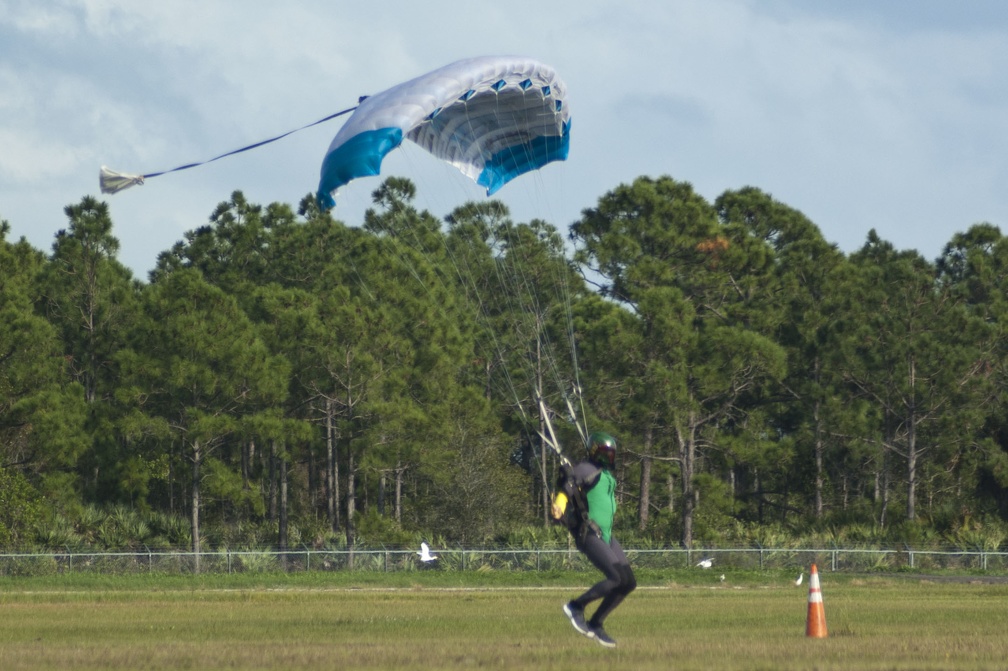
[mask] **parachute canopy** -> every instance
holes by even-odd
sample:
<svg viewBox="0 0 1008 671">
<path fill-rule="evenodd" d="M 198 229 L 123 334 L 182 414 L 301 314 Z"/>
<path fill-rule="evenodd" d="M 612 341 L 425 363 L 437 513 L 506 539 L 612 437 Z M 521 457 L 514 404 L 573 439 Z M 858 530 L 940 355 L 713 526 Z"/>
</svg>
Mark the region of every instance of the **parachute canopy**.
<svg viewBox="0 0 1008 671">
<path fill-rule="evenodd" d="M 333 192 L 355 178 L 379 174 L 382 159 L 407 138 L 435 156 L 450 163 L 486 189 L 490 196 L 513 178 L 557 160 L 566 160 L 569 148 L 570 119 L 565 86 L 551 67 L 530 59 L 513 57 L 483 57 L 459 61 L 364 99 L 334 138 L 323 160 L 318 191 L 319 204 L 326 209 L 334 206 Z"/>
</svg>

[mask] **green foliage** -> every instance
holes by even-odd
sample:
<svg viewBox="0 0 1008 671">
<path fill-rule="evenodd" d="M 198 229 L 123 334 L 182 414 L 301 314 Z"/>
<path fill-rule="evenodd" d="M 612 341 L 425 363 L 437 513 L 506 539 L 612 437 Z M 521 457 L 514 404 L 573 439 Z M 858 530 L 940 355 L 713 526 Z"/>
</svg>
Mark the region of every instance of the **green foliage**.
<svg viewBox="0 0 1008 671">
<path fill-rule="evenodd" d="M 203 482 L 202 492 L 208 508 L 217 508 L 227 511 L 226 515 L 230 517 L 236 514 L 240 517 L 248 515 L 255 517 L 261 516 L 265 511 L 265 504 L 260 495 L 244 486 L 241 476 L 219 459 L 211 457 L 204 461 L 202 468 Z"/>
<path fill-rule="evenodd" d="M 64 355 L 58 329 L 48 320 L 36 312 L 33 303 L 41 300 L 39 277 L 47 266 L 41 263 L 39 255 L 22 242 L 12 245 L 3 240 L 9 226 L 0 221 L 0 307 L 0 467 L 14 465 L 30 476 L 68 469 L 89 442 L 84 430 L 86 412 L 83 387 L 66 378 L 68 358 Z"/>
<path fill-rule="evenodd" d="M 696 490 L 704 503 L 699 509 L 695 520 L 694 537 L 697 542 L 704 543 L 716 543 L 723 541 L 722 530 L 731 526 L 733 507 L 732 494 L 728 485 L 721 479 L 706 473 L 700 473 L 695 479 Z"/>
<path fill-rule="evenodd" d="M 36 533 L 36 529 L 42 520 L 44 508 L 39 494 L 21 474 L 0 467 L 0 548 L 17 549 L 23 546 Z"/>
<path fill-rule="evenodd" d="M 363 546 L 377 548 L 383 547 L 392 548 L 402 548 L 419 547 L 419 542 L 416 538 L 416 533 L 403 530 L 394 520 L 380 514 L 375 510 L 369 510 L 357 519 L 357 539 Z"/>
<path fill-rule="evenodd" d="M 586 426 L 611 432 L 620 442 L 618 536 L 639 546 L 822 543 L 1002 548 L 1008 516 L 1008 336 L 1008 240 L 990 223 L 955 236 L 937 263 L 895 249 L 872 232 L 861 251 L 845 256 L 804 215 L 753 186 L 732 190 L 709 202 L 686 181 L 641 177 L 606 193 L 570 227 L 570 250 L 563 231 L 544 221 L 515 222 L 496 200 L 463 204 L 442 221 L 415 206 L 416 186 L 396 177 L 379 186 L 361 227 L 344 225 L 305 199 L 297 214 L 287 204 L 256 205 L 237 190 L 160 259 L 147 284 L 135 281 L 120 263 L 108 205 L 90 196 L 66 208 L 68 228 L 58 233 L 50 256 L 4 238 L 10 227 L 0 223 L 0 475 L 0 544 L 119 548 L 197 546 L 202 540 L 211 547 L 413 545 L 422 537 L 463 545 L 567 546 L 569 538 L 545 519 L 543 501 L 556 475 L 557 459 L 540 454 L 540 398 L 566 454 L 579 457 L 581 440 L 567 408 Z M 518 447 L 524 471 L 509 461 Z"/>
<path fill-rule="evenodd" d="M 567 548 L 572 544 L 568 530 L 563 526 L 556 523 L 545 528 L 541 526 L 512 527 L 505 536 L 501 537 L 496 544 L 505 547 L 527 549 Z"/>
</svg>

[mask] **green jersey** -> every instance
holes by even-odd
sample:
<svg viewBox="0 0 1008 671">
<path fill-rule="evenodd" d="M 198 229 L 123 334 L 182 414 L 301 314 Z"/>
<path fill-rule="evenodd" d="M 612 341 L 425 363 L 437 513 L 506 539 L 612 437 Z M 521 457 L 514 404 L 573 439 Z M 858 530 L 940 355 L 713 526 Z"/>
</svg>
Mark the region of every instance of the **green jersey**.
<svg viewBox="0 0 1008 671">
<path fill-rule="evenodd" d="M 607 543 L 610 541 L 616 507 L 615 491 L 616 481 L 613 475 L 607 470 L 603 469 L 600 473 L 598 480 L 585 494 L 588 507 L 588 517 L 597 524 L 601 532 L 601 539 Z"/>
</svg>

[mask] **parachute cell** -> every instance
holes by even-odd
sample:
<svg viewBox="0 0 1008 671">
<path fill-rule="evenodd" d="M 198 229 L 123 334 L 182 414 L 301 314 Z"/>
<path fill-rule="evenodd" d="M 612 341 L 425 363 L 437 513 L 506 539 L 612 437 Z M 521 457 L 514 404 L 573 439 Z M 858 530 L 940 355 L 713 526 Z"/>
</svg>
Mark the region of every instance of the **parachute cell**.
<svg viewBox="0 0 1008 671">
<path fill-rule="evenodd" d="M 322 164 L 318 195 L 320 205 L 327 209 L 334 206 L 333 192 L 355 178 L 379 174 L 383 158 L 406 138 L 454 166 L 492 194 L 518 175 L 568 157 L 570 124 L 565 85 L 550 67 L 533 60 L 509 57 L 485 57 L 459 61 L 364 99 L 330 144 Z"/>
</svg>

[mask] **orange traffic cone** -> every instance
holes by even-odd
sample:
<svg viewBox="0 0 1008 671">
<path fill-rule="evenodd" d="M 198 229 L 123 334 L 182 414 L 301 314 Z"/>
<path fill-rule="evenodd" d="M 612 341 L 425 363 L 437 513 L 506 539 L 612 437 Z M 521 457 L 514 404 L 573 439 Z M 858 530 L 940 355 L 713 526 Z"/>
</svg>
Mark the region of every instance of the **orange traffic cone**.
<svg viewBox="0 0 1008 671">
<path fill-rule="evenodd" d="M 816 638 L 825 638 L 828 636 L 821 590 L 817 568 L 815 564 L 812 564 L 810 572 L 808 605 L 806 631 L 806 636 Z"/>
</svg>

